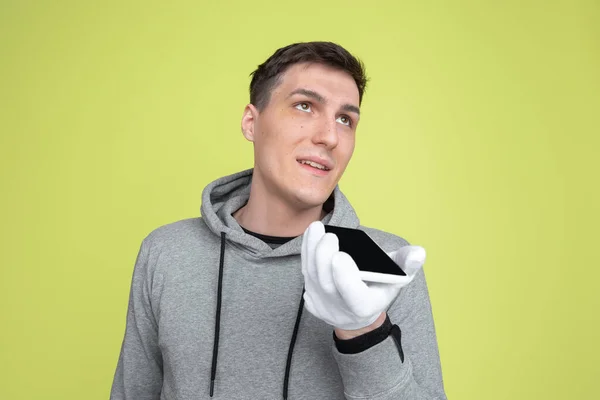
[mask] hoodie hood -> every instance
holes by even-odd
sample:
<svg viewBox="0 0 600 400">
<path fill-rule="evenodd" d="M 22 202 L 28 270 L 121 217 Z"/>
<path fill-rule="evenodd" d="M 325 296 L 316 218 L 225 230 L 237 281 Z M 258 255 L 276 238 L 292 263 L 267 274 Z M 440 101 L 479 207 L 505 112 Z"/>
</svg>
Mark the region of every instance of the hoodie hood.
<svg viewBox="0 0 600 400">
<path fill-rule="evenodd" d="M 202 194 L 201 214 L 208 228 L 217 236 L 225 233 L 228 241 L 231 245 L 256 258 L 278 257 L 300 254 L 302 237 L 300 236 L 275 249 L 254 236 L 245 233 L 232 214 L 246 204 L 249 198 L 253 172 L 253 168 L 217 179 L 205 187 Z M 324 205 L 327 215 L 321 220 L 325 224 L 353 228 L 357 228 L 360 224 L 359 218 L 337 184 L 332 194 Z"/>
</svg>

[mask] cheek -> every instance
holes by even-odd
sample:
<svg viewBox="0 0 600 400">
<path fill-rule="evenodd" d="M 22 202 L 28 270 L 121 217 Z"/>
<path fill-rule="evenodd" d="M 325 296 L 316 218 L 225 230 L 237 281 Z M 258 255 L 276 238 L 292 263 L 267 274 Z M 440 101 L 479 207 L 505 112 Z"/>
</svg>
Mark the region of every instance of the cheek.
<svg viewBox="0 0 600 400">
<path fill-rule="evenodd" d="M 339 136 L 341 137 L 340 141 L 338 145 L 339 153 L 340 158 L 344 160 L 346 163 L 349 161 L 353 154 L 355 143 L 354 135 L 350 136 Z M 347 135 L 347 132 L 343 134 Z"/>
<path fill-rule="evenodd" d="M 260 137 L 255 140 L 256 153 L 260 154 L 262 164 L 272 166 L 272 168 L 284 168 L 288 167 L 286 160 L 293 156 L 296 149 L 304 144 L 310 136 L 312 129 L 310 122 L 303 118 L 282 112 L 275 118 L 271 118 L 263 121 L 260 132 Z"/>
<path fill-rule="evenodd" d="M 296 137 L 292 131 L 281 129 L 261 133 L 261 140 L 256 143 L 257 151 L 260 155 L 262 164 L 271 165 L 274 169 L 277 164 L 281 168 L 284 163 L 284 160 L 291 156 L 295 147 Z"/>
</svg>

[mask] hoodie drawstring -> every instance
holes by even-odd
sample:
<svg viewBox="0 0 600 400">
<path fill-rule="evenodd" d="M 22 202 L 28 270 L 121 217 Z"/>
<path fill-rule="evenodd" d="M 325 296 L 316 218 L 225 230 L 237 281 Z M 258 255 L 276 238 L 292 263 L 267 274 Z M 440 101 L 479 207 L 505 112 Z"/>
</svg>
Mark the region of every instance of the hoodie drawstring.
<svg viewBox="0 0 600 400">
<path fill-rule="evenodd" d="M 224 260 L 226 237 L 226 233 L 221 231 L 221 247 L 219 269 L 216 316 L 215 327 L 215 331 L 212 363 L 211 374 L 210 397 L 213 397 L 216 374 L 220 328 L 220 320 L 222 297 L 222 289 L 224 265 Z M 290 373 L 292 357 L 301 319 L 304 306 L 304 297 L 305 289 L 303 288 L 295 324 L 289 348 L 284 379 L 283 399 L 287 400 Z"/>
<path fill-rule="evenodd" d="M 225 239 L 226 233 L 221 231 L 221 250 L 220 257 L 219 274 L 218 283 L 217 306 L 216 314 L 215 331 L 213 351 L 213 355 L 211 372 L 211 376 L 210 397 L 212 397 L 214 392 L 214 386 L 216 374 L 217 363 L 218 349 L 220 325 L 221 303 L 222 297 L 222 287 L 224 264 L 225 243 Z"/>
<path fill-rule="evenodd" d="M 301 319 L 302 314 L 304 305 L 304 293 L 305 291 L 303 286 L 301 298 L 297 314 L 296 320 L 292 337 L 289 348 L 287 361 L 286 366 L 284 381 L 283 399 L 287 400 L 289 379 L 292 357 Z"/>
</svg>

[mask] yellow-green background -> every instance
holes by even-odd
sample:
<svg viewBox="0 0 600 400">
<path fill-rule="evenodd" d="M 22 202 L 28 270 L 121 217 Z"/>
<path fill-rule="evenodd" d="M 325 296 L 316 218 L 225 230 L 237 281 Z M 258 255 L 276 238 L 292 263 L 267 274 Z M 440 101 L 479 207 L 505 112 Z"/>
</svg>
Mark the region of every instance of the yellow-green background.
<svg viewBox="0 0 600 400">
<path fill-rule="evenodd" d="M 0 1 L 0 229 L 0 399 L 107 399 L 124 330 L 125 314 L 133 263 L 143 236 L 162 224 L 199 215 L 201 190 L 212 179 L 252 166 L 252 149 L 240 133 L 240 118 L 248 97 L 249 73 L 278 47 L 297 41 L 330 40 L 339 42 L 365 61 L 371 81 L 364 100 L 355 156 L 341 184 L 365 224 L 394 232 L 428 249 L 427 269 L 447 394 L 453 399 L 597 399 L 599 305 L 599 178 L 600 7 L 597 1 L 322 1 L 102 1 L 4 1 Z"/>
</svg>

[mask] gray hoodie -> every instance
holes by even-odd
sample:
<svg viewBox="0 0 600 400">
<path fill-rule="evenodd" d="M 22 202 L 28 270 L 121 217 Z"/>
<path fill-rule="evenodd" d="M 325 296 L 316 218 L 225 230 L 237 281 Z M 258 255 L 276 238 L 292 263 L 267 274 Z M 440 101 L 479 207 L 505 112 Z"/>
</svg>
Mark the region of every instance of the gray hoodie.
<svg viewBox="0 0 600 400">
<path fill-rule="evenodd" d="M 213 181 L 203 191 L 200 217 L 175 222 L 155 229 L 142 241 L 133 272 L 125 332 L 110 398 L 134 400 L 175 400 L 210 399 L 212 389 L 214 399 L 288 399 L 292 400 L 393 399 L 445 399 L 436 337 L 424 271 L 420 272 L 410 284 L 402 290 L 387 312 L 392 323 L 400 327 L 404 361 L 392 336 L 372 347 L 357 354 L 341 354 L 335 346 L 332 327 L 313 316 L 302 307 L 303 279 L 300 260 L 301 235 L 274 249 L 259 239 L 244 232 L 232 215 L 248 201 L 253 170 L 247 170 Z M 357 215 L 340 189 L 336 187 L 329 202 L 329 211 L 322 223 L 365 230 L 386 252 L 409 244 L 400 237 L 360 225 Z"/>
</svg>

